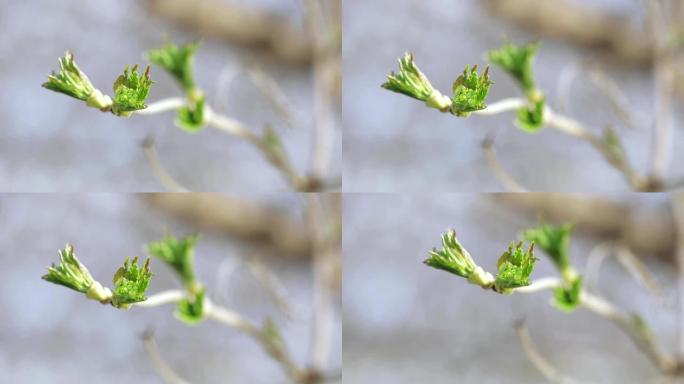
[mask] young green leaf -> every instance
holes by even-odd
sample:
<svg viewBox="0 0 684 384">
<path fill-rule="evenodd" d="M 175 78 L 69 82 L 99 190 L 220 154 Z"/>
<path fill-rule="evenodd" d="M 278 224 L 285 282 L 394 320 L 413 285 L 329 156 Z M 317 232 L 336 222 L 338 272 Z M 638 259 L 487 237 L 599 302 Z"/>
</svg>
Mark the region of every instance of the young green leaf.
<svg viewBox="0 0 684 384">
<path fill-rule="evenodd" d="M 558 226 L 554 226 L 547 224 L 541 223 L 538 227 L 523 231 L 523 237 L 528 241 L 534 242 L 538 246 L 547 254 L 560 272 L 566 282 L 571 282 L 576 278 L 576 274 L 573 269 L 570 262 L 569 251 L 570 239 L 574 226 L 568 223 Z"/>
<path fill-rule="evenodd" d="M 565 312 L 573 312 L 580 304 L 582 284 L 582 277 L 578 277 L 570 283 L 568 287 L 558 287 L 553 290 L 554 298 L 552 302 L 555 307 Z"/>
<path fill-rule="evenodd" d="M 178 126 L 187 132 L 192 133 L 198 133 L 204 126 L 204 115 L 205 101 L 206 97 L 202 96 L 198 101 L 184 106 L 178 110 L 177 120 L 176 122 Z"/>
<path fill-rule="evenodd" d="M 131 261 L 127 257 L 122 267 L 118 269 L 113 278 L 114 288 L 111 304 L 118 308 L 129 308 L 131 304 L 147 300 L 145 294 L 149 286 L 152 275 L 149 268 L 150 258 L 146 259 L 141 268 L 138 264 L 138 256 Z"/>
<path fill-rule="evenodd" d="M 406 95 L 412 98 L 425 102 L 429 107 L 438 109 L 444 112 L 448 111 L 451 106 L 451 100 L 437 90 L 433 88 L 429 80 L 420 70 L 414 62 L 412 53 L 406 53 L 399 61 L 399 73 L 392 71 L 387 77 L 387 81 L 381 86 L 388 90 Z"/>
<path fill-rule="evenodd" d="M 516 124 L 519 128 L 528 133 L 535 133 L 541 130 L 544 126 L 544 114 L 545 102 L 544 98 L 540 98 L 539 100 L 532 102 L 527 106 L 520 108 L 517 112 Z"/>
<path fill-rule="evenodd" d="M 178 302 L 175 315 L 178 319 L 189 325 L 196 325 L 203 321 L 205 315 L 204 311 L 204 307 L 206 288 L 202 287 L 196 294 L 189 296 Z"/>
<path fill-rule="evenodd" d="M 148 249 L 149 253 L 167 263 L 181 278 L 187 287 L 191 287 L 195 285 L 194 263 L 194 248 L 199 237 L 198 235 L 190 235 L 180 239 L 172 236 L 167 236 L 160 241 L 148 243 Z"/>
<path fill-rule="evenodd" d="M 118 116 L 129 116 L 134 111 L 143 109 L 147 107 L 145 102 L 149 94 L 150 88 L 153 83 L 149 75 L 151 67 L 147 66 L 143 73 L 139 74 L 137 70 L 139 66 L 135 65 L 132 68 L 126 67 L 122 75 L 118 77 L 113 86 L 115 94 L 112 107 L 112 113 Z"/>
<path fill-rule="evenodd" d="M 48 273 L 41 278 L 52 283 L 64 286 L 82 293 L 87 293 L 90 288 L 94 283 L 94 279 L 88 270 L 78 259 L 75 255 L 73 245 L 67 244 L 63 250 L 59 250 L 60 262 L 58 265 L 53 264 L 48 269 Z"/>
<path fill-rule="evenodd" d="M 493 83 L 489 78 L 488 71 L 490 67 L 486 67 L 482 75 L 478 75 L 476 64 L 471 68 L 467 66 L 462 74 L 456 80 L 453 85 L 453 92 L 451 112 L 457 116 L 467 116 L 472 112 L 484 109 L 486 108 L 485 101 L 490 88 Z"/>
<path fill-rule="evenodd" d="M 193 71 L 193 66 L 194 56 L 200 42 L 191 42 L 179 46 L 172 43 L 168 43 L 162 48 L 150 50 L 147 55 L 148 59 L 154 64 L 161 67 L 177 80 L 186 92 L 192 91 L 195 87 L 195 83 Z"/>
<path fill-rule="evenodd" d="M 533 75 L 533 64 L 534 58 L 541 44 L 536 43 L 520 46 L 508 43 L 500 48 L 489 52 L 489 58 L 490 62 L 496 65 L 505 71 L 518 82 L 528 96 L 536 92 L 536 88 Z"/>
<path fill-rule="evenodd" d="M 455 230 L 451 230 L 442 235 L 442 250 L 433 249 L 429 254 L 429 258 L 423 261 L 426 265 L 452 273 L 465 278 L 472 284 L 479 285 L 485 288 L 490 288 L 494 282 L 494 277 L 477 265 L 476 265 L 468 251 L 461 245 L 456 236 Z"/>
<path fill-rule="evenodd" d="M 530 284 L 529 278 L 533 271 L 537 258 L 535 258 L 533 253 L 534 247 L 534 242 L 529 246 L 527 250 L 523 250 L 523 242 L 517 244 L 511 243 L 508 249 L 499 259 L 497 264 L 498 272 L 494 285 L 495 291 L 502 293 L 511 293 L 513 288 L 526 286 Z"/>
<path fill-rule="evenodd" d="M 86 102 L 88 106 L 94 107 L 106 111 L 111 107 L 112 101 L 110 97 L 102 94 L 99 90 L 95 89 L 85 73 L 80 70 L 75 61 L 73 54 L 67 51 L 64 57 L 59 59 L 60 69 L 58 73 L 53 73 L 48 76 L 48 80 L 41 85 L 47 89 L 67 95 Z"/>
</svg>

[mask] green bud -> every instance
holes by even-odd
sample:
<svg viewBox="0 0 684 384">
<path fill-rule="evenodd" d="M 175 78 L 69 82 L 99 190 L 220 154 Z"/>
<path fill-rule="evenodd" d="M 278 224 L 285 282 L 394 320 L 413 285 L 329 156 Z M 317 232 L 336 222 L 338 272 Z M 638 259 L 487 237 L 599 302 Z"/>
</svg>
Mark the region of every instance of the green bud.
<svg viewBox="0 0 684 384">
<path fill-rule="evenodd" d="M 515 123 L 519 128 L 528 133 L 535 133 L 540 131 L 544 126 L 544 115 L 545 101 L 543 97 L 537 101 L 531 102 L 526 106 L 521 108 L 517 111 L 517 118 Z"/>
<path fill-rule="evenodd" d="M 453 93 L 451 111 L 455 116 L 467 116 L 472 112 L 484 109 L 486 108 L 485 101 L 490 88 L 493 83 L 489 78 L 488 71 L 490 67 L 486 67 L 482 75 L 478 75 L 477 68 L 479 66 L 475 65 L 471 68 L 467 65 L 462 75 L 457 78 L 453 85 Z"/>
<path fill-rule="evenodd" d="M 205 104 L 205 96 L 203 95 L 195 102 L 189 101 L 188 105 L 184 106 L 178 110 L 176 124 L 185 131 L 191 133 L 196 133 L 202 130 L 205 124 L 204 118 Z"/>
<path fill-rule="evenodd" d="M 512 289 L 529 285 L 530 283 L 529 278 L 533 271 L 537 258 L 535 258 L 533 253 L 534 247 L 534 243 L 530 244 L 527 250 L 523 250 L 523 242 L 510 244 L 508 249 L 499 259 L 497 264 L 498 272 L 494 286 L 494 290 L 501 293 L 512 293 Z"/>
<path fill-rule="evenodd" d="M 138 258 L 136 257 L 131 261 L 127 257 L 122 267 L 118 269 L 113 278 L 114 288 L 111 304 L 118 308 L 129 308 L 131 304 L 147 300 L 145 294 L 149 286 L 152 275 L 149 268 L 150 258 L 146 259 L 141 268 L 138 264 Z"/>
<path fill-rule="evenodd" d="M 572 312 L 578 308 L 581 303 L 582 277 L 578 277 L 569 283 L 565 283 L 565 286 L 556 288 L 552 291 L 554 296 L 552 303 L 558 309 L 565 312 Z"/>
<path fill-rule="evenodd" d="M 206 289 L 205 287 L 201 287 L 197 293 L 193 294 L 178 302 L 175 315 L 178 319 L 189 325 L 196 325 L 202 322 L 205 316 L 204 309 Z"/>
<path fill-rule="evenodd" d="M 149 75 L 150 71 L 149 65 L 142 74 L 137 73 L 138 66 L 134 65 L 132 68 L 126 67 L 122 75 L 118 77 L 113 86 L 113 89 L 115 93 L 111 112 L 118 116 L 130 116 L 133 111 L 140 110 L 148 107 L 145 103 L 149 93 L 152 82 Z"/>
</svg>

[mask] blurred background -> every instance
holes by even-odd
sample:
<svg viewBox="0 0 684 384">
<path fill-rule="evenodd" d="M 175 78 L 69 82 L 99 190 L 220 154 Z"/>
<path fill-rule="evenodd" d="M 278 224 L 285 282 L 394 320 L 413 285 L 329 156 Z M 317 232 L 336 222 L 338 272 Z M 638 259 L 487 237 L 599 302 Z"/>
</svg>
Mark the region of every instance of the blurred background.
<svg viewBox="0 0 684 384">
<path fill-rule="evenodd" d="M 0 198 L 0 242 L 5 250 L 0 258 L 0 306 L 4 309 L 0 321 L 0 382 L 9 383 L 163 383 L 143 347 L 142 333 L 152 329 L 162 358 L 181 376 L 192 383 L 290 383 L 279 366 L 248 336 L 210 320 L 192 328 L 174 319 L 174 305 L 118 310 L 86 299 L 76 292 L 41 280 L 49 265 L 59 261 L 57 250 L 69 242 L 73 244 L 77 255 L 95 278 L 107 284 L 126 256 L 148 256 L 143 245 L 162 238 L 166 230 L 177 236 L 198 232 L 202 235 L 196 249 L 196 271 L 214 302 L 239 312 L 258 325 L 270 315 L 280 329 L 294 359 L 301 365 L 307 366 L 310 346 L 313 288 L 310 247 L 303 216 L 304 202 L 302 196 L 294 194 L 234 196 L 202 195 L 51 194 L 47 195 L 5 195 Z M 279 303 L 250 272 L 249 265 L 255 262 L 274 273 L 284 288 L 282 295 L 289 304 L 290 311 L 282 311 Z M 169 268 L 153 258 L 151 265 L 154 274 L 148 294 L 180 288 L 178 280 Z M 341 329 L 339 311 L 334 311 L 329 370 L 341 369 Z M 337 265 L 332 284 L 339 293 L 339 269 Z M 325 212 L 339 221 L 339 211 L 332 209 Z M 335 308 L 339 308 L 339 295 L 334 295 Z"/>
<path fill-rule="evenodd" d="M 477 116 L 461 119 L 426 108 L 421 102 L 380 88 L 389 72 L 397 69 L 397 59 L 408 51 L 413 51 L 416 63 L 438 89 L 446 93 L 466 65 L 485 64 L 488 51 L 501 45 L 507 38 L 519 44 L 539 40 L 544 42 L 537 56 L 535 74 L 538 86 L 547 93 L 547 99 L 553 108 L 581 121 L 598 135 L 608 124 L 616 129 L 634 166 L 640 171 L 647 172 L 654 115 L 652 55 L 644 22 L 643 2 L 632 0 L 566 0 L 549 2 L 542 0 L 427 0 L 418 2 L 407 0 L 345 0 L 343 11 L 343 71 L 344 85 L 343 112 L 345 127 L 343 142 L 345 191 L 505 191 L 487 164 L 480 144 L 488 134 L 494 134 L 496 151 L 502 167 L 527 189 L 539 191 L 600 192 L 627 191 L 628 187 L 620 174 L 610 167 L 599 153 L 588 144 L 550 130 L 534 135 L 526 134 L 512 124 L 515 115 Z M 490 72 L 494 84 L 490 92 L 488 103 L 521 94 L 509 76 L 493 67 Z M 620 87 L 618 109 L 605 94 L 606 79 Z M 682 74 L 678 71 L 674 77 L 677 89 L 673 108 L 675 119 L 679 120 Z M 683 143 L 682 131 L 675 126 L 673 143 Z M 682 178 L 681 170 L 671 166 L 668 178 Z M 682 151 L 674 151 L 672 165 L 682 161 Z M 631 123 L 627 125 L 623 119 L 625 110 L 629 111 Z M 598 86 L 591 78 L 601 72 Z"/>
<path fill-rule="evenodd" d="M 677 338 L 676 269 L 674 265 L 674 225 L 668 195 L 642 195 L 609 198 L 585 195 L 513 194 L 494 195 L 425 193 L 398 195 L 353 194 L 345 197 L 343 219 L 344 379 L 352 383 L 547 383 L 523 352 L 514 329 L 516 320 L 524 319 L 537 349 L 563 374 L 582 382 L 607 383 L 653 383 L 659 372 L 622 331 L 611 322 L 583 309 L 570 314 L 562 313 L 550 305 L 551 293 L 547 291 L 531 294 L 498 295 L 468 284 L 464 279 L 421 264 L 431 248 L 441 248 L 440 235 L 450 228 L 455 229 L 462 244 L 484 269 L 495 269 L 497 259 L 522 230 L 536 226 L 540 215 L 553 224 L 572 220 L 577 224 L 570 247 L 573 264 L 583 273 L 590 254 L 607 241 L 620 241 L 633 251 L 652 273 L 657 289 L 645 289 L 615 257 L 604 259 L 594 291 L 629 311 L 640 313 L 651 327 L 655 337 L 668 352 L 675 352 Z M 533 277 L 553 276 L 558 274 L 543 253 L 539 252 Z"/>
<path fill-rule="evenodd" d="M 154 139 L 161 163 L 174 178 L 191 190 L 210 191 L 263 191 L 288 190 L 287 183 L 253 146 L 211 128 L 193 135 L 174 127 L 174 113 L 120 118 L 88 108 L 78 101 L 40 88 L 50 72 L 58 69 L 58 59 L 68 49 L 74 53 L 78 64 L 96 86 L 106 91 L 127 64 L 145 64 L 144 51 L 163 45 L 167 39 L 179 43 L 202 39 L 194 64 L 198 85 L 207 92 L 209 101 L 215 109 L 241 121 L 259 134 L 270 123 L 280 135 L 295 167 L 302 172 L 307 170 L 312 144 L 314 93 L 312 43 L 305 25 L 305 8 L 302 2 L 287 0 L 243 0 L 101 1 L 96 3 L 80 0 L 23 2 L 0 0 L 0 83 L 0 113 L 3 117 L 3 128 L 0 133 L 0 183 L 5 191 L 77 191 L 132 192 L 164 190 L 144 155 L 140 144 L 147 136 Z M 294 122 L 291 129 L 247 73 L 246 69 L 255 69 L 276 81 L 290 108 Z M 181 95 L 174 81 L 158 68 L 152 68 L 154 82 L 148 101 Z M 330 178 L 340 177 L 340 131 L 331 132 L 332 148 Z M 326 1 L 333 18 L 338 0 Z M 339 31 L 339 20 L 325 25 Z M 339 81 L 339 76 L 332 73 L 332 82 Z M 332 86 L 339 93 L 339 84 Z"/>
</svg>

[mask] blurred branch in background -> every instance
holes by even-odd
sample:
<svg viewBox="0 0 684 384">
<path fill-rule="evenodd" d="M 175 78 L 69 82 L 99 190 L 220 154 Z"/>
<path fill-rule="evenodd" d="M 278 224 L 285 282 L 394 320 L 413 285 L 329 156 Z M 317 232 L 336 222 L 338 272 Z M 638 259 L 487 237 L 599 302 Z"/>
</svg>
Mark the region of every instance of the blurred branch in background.
<svg viewBox="0 0 684 384">
<path fill-rule="evenodd" d="M 617 64 L 631 64 L 650 69 L 656 62 L 657 50 L 652 43 L 651 38 L 639 25 L 640 21 L 632 15 L 619 14 L 587 3 L 558 0 L 553 2 L 542 0 L 484 0 L 484 4 L 493 15 L 541 35 L 556 38 L 574 44 L 596 49 L 614 56 Z M 684 5 L 680 0 L 671 1 L 669 12 L 673 26 L 674 40 L 678 39 L 684 29 Z M 680 98 L 684 99 L 684 58 L 681 53 L 674 57 L 674 86 Z M 562 19 L 555 16 L 563 14 Z"/>
<path fill-rule="evenodd" d="M 588 195 L 576 195 L 545 193 L 528 193 L 526 194 L 496 194 L 491 196 L 493 200 L 516 211 L 526 214 L 531 217 L 541 217 L 552 222 L 572 222 L 576 224 L 578 232 L 583 232 L 593 235 L 621 241 L 624 245 L 637 254 L 660 256 L 672 261 L 676 244 L 675 224 L 669 207 L 664 205 L 645 209 L 605 197 L 596 197 Z"/>
<path fill-rule="evenodd" d="M 147 195 L 147 201 L 153 206 L 189 222 L 201 229 L 226 233 L 239 238 L 266 243 L 273 247 L 284 256 L 297 257 L 309 257 L 311 253 L 311 240 L 304 223 L 282 208 L 264 203 L 249 200 L 249 199 L 217 194 L 194 193 L 190 194 L 178 194 L 166 193 Z"/>
<path fill-rule="evenodd" d="M 147 5 L 151 13 L 198 31 L 205 35 L 224 39 L 237 44 L 264 49 L 283 61 L 297 65 L 308 65 L 312 63 L 313 50 L 312 41 L 303 28 L 295 25 L 285 17 L 267 11 L 235 4 L 210 0 L 148 0 Z"/>
</svg>

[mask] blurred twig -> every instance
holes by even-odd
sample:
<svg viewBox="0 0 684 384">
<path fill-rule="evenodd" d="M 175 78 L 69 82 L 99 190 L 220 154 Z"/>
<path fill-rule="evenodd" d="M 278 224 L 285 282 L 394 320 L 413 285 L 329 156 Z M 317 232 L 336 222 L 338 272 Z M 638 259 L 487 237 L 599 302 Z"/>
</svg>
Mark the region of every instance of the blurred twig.
<svg viewBox="0 0 684 384">
<path fill-rule="evenodd" d="M 528 328 L 525 324 L 525 320 L 520 320 L 515 323 L 515 330 L 521 345 L 528 358 L 539 372 L 548 380 L 552 383 L 561 384 L 579 384 L 579 382 L 561 374 L 556 367 L 555 367 L 546 359 L 542 353 L 538 351 L 534 343 L 529 334 Z"/>
<path fill-rule="evenodd" d="M 285 210 L 267 204 L 227 195 L 197 193 L 187 194 L 178 194 L 168 193 L 146 195 L 147 200 L 154 206 L 171 214 L 192 222 L 199 227 L 217 231 L 226 232 L 238 237 L 263 241 L 275 247 L 281 254 L 293 256 L 309 256 L 311 248 L 309 235 L 303 222 L 296 220 Z"/>
<path fill-rule="evenodd" d="M 496 154 L 496 150 L 494 148 L 494 138 L 492 135 L 488 135 L 482 142 L 482 148 L 486 159 L 490 167 L 493 171 L 497 179 L 511 192 L 525 192 L 528 190 L 520 185 L 501 165 Z"/>
<path fill-rule="evenodd" d="M 163 359 L 160 354 L 152 331 L 148 330 L 143 335 L 143 340 L 145 349 L 150 357 L 156 370 L 162 378 L 166 384 L 191 384 L 179 376 Z"/>
<path fill-rule="evenodd" d="M 657 255 L 670 258 L 675 248 L 675 226 L 667 206 L 657 206 L 647 210 L 638 210 L 625 203 L 605 197 L 589 196 L 547 193 L 527 193 L 525 194 L 501 194 L 491 196 L 494 200 L 513 209 L 527 214 L 532 217 L 542 217 L 546 220 L 553 222 L 572 222 L 576 224 L 578 230 L 620 241 L 637 254 L 652 255 Z"/>
<path fill-rule="evenodd" d="M 311 63 L 313 51 L 312 42 L 303 29 L 295 25 L 285 17 L 252 7 L 248 7 L 228 2 L 221 2 L 213 0 L 147 0 L 148 8 L 152 13 L 186 26 L 192 27 L 209 36 L 219 37 L 238 44 L 263 48 L 282 60 L 297 65 L 307 65 Z"/>
</svg>

